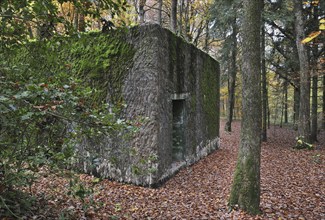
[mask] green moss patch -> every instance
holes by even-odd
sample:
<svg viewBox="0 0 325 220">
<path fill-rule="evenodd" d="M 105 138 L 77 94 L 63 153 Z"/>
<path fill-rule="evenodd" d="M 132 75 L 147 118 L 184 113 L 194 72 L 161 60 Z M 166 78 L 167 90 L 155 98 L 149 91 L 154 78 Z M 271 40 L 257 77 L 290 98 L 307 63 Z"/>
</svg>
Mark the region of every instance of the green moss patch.
<svg viewBox="0 0 325 220">
<path fill-rule="evenodd" d="M 88 86 L 96 89 L 97 93 L 93 98 L 94 103 L 98 103 L 104 101 L 108 98 L 112 103 L 117 104 L 122 103 L 123 99 L 121 92 L 123 81 L 129 68 L 131 67 L 135 50 L 131 44 L 127 42 L 128 30 L 126 29 L 113 30 L 108 34 L 104 34 L 97 32 L 87 33 L 76 36 L 56 38 L 46 42 L 42 41 L 38 41 L 32 42 L 24 47 L 13 51 L 10 61 L 13 65 L 24 69 L 25 77 L 32 77 L 36 74 L 43 74 L 49 81 L 54 74 L 66 74 L 67 77 L 77 77 L 86 88 Z"/>
</svg>

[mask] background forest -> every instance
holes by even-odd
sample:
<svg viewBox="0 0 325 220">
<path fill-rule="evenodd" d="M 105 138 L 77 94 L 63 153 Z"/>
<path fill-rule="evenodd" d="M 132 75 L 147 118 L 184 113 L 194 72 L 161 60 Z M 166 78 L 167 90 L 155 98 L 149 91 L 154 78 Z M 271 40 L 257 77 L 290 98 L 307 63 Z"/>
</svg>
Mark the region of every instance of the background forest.
<svg viewBox="0 0 325 220">
<path fill-rule="evenodd" d="M 100 97 L 100 89 L 90 82 L 86 84 L 81 76 L 69 75 L 69 66 L 63 66 L 57 73 L 52 73 L 51 66 L 32 73 L 20 58 L 18 53 L 31 54 L 27 45 L 42 42 L 51 47 L 51 40 L 60 37 L 79 37 L 84 34 L 130 27 L 147 23 L 158 23 L 212 56 L 221 63 L 221 117 L 225 120 L 224 129 L 230 133 L 233 129 L 233 120 L 242 119 L 242 86 L 243 60 L 247 54 L 243 53 L 245 2 L 240 0 L 223 1 L 219 0 L 58 0 L 48 0 L 2 0 L 0 4 L 0 40 L 0 213 L 0 217 L 17 219 L 33 217 L 33 202 L 30 196 L 34 181 L 40 177 L 40 173 L 58 173 L 62 176 L 69 176 L 69 194 L 81 200 L 83 210 L 89 210 L 89 199 L 93 192 L 83 184 L 75 173 L 62 170 L 75 162 L 73 146 L 81 135 L 94 136 L 124 130 L 136 132 L 136 122 L 124 121 L 118 117 L 119 106 L 108 106 L 103 99 L 95 106 L 94 97 Z M 261 56 L 260 82 L 254 82 L 261 85 L 261 97 L 258 101 L 262 103 L 262 141 L 268 141 L 267 130 L 272 125 L 298 130 L 297 141 L 292 141 L 292 146 L 304 148 L 315 148 L 325 126 L 325 58 L 324 53 L 325 31 L 325 1 L 264 0 L 259 2 L 261 14 L 260 45 L 250 50 L 260 50 Z M 65 122 L 74 123 L 74 131 L 65 136 L 61 133 L 72 129 Z M 44 57 L 34 57 L 33 65 L 37 66 L 39 62 L 44 62 Z M 114 203 L 114 209 L 117 213 L 121 208 L 119 203 Z M 61 215 L 62 219 L 72 217 L 65 213 Z M 90 184 L 96 184 L 100 179 L 92 179 Z M 47 54 L 47 59 L 51 60 L 51 54 Z"/>
</svg>

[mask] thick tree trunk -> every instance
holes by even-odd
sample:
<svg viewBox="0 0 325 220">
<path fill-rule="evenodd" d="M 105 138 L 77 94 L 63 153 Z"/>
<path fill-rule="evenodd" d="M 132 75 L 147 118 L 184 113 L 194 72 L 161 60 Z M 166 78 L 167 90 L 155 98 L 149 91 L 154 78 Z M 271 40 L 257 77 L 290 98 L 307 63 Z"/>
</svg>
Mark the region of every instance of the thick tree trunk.
<svg viewBox="0 0 325 220">
<path fill-rule="evenodd" d="M 268 118 L 267 110 L 268 96 L 267 89 L 266 68 L 265 49 L 265 29 L 263 25 L 262 29 L 261 38 L 261 57 L 262 55 L 261 63 L 262 83 L 262 141 L 265 142 L 267 141 L 267 116 Z"/>
<path fill-rule="evenodd" d="M 302 2 L 303 1 L 299 0 L 294 1 L 295 24 L 296 38 L 296 42 L 298 53 L 300 69 L 299 68 L 300 74 L 300 96 L 299 117 L 298 132 L 299 136 L 304 137 L 304 141 L 310 142 L 310 82 L 309 61 L 308 56 L 307 49 L 304 44 L 301 43 L 305 36 L 304 31 L 304 25 L 302 7 Z"/>
<path fill-rule="evenodd" d="M 232 42 L 229 62 L 228 69 L 228 100 L 226 116 L 227 114 L 227 120 L 225 126 L 225 130 L 229 132 L 231 132 L 231 126 L 233 118 L 234 107 L 235 99 L 235 92 L 236 76 L 237 70 L 236 66 L 237 48 L 237 35 L 236 18 L 235 18 L 232 24 L 233 34 L 232 32 L 231 40 Z"/>
<path fill-rule="evenodd" d="M 172 0 L 171 5 L 171 11 L 170 26 L 171 29 L 175 34 L 177 30 L 177 0 Z"/>
<path fill-rule="evenodd" d="M 229 203 L 232 206 L 238 204 L 239 207 L 249 213 L 254 214 L 259 213 L 260 195 L 260 163 L 261 141 L 261 87 L 259 82 L 261 82 L 260 30 L 261 22 L 261 0 L 243 0 L 243 6 L 244 12 L 242 36 L 243 42 L 243 60 L 242 83 L 243 88 L 242 93 L 242 108 L 241 138 L 238 157 Z"/>
<path fill-rule="evenodd" d="M 311 67 L 312 73 L 312 99 L 311 120 L 311 142 L 315 142 L 317 141 L 318 119 L 317 115 L 318 103 L 318 76 L 317 69 L 318 49 L 318 45 L 314 44 L 312 48 L 312 63 Z M 319 25 L 319 19 L 318 21 L 319 16 L 318 9 L 317 7 L 314 7 L 313 14 L 313 27 L 316 29 L 314 30 L 318 29 Z"/>
<path fill-rule="evenodd" d="M 317 130 L 318 126 L 317 119 L 317 112 L 318 102 L 317 98 L 318 84 L 318 76 L 315 74 L 312 78 L 312 107 L 311 116 L 312 120 L 311 127 L 311 142 L 313 142 L 317 141 Z"/>
</svg>

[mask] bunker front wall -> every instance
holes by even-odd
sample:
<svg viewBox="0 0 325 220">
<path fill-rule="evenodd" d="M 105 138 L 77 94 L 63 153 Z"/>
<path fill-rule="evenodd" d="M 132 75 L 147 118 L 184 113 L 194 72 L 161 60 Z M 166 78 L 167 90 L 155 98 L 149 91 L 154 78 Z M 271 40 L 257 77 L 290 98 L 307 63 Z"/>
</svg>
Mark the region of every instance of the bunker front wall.
<svg viewBox="0 0 325 220">
<path fill-rule="evenodd" d="M 96 172 L 100 176 L 140 185 L 156 185 L 167 179 L 183 166 L 189 165 L 216 149 L 219 144 L 219 63 L 200 50 L 189 44 L 166 29 L 162 29 L 159 25 L 146 25 L 131 29 L 127 38 L 128 43 L 135 49 L 131 66 L 127 72 L 122 87 L 123 100 L 126 106 L 123 111 L 124 117 L 138 123 L 138 132 L 132 135 L 131 139 L 127 140 L 115 139 L 103 139 L 101 144 L 91 145 L 100 151 L 99 162 L 96 166 Z M 89 146 L 89 141 L 85 144 Z"/>
<path fill-rule="evenodd" d="M 193 163 L 217 149 L 219 145 L 219 79 L 220 75 L 218 62 L 203 52 L 172 33 L 164 29 L 158 29 L 157 37 L 159 38 L 157 48 L 159 48 L 157 53 L 159 78 L 158 83 L 159 126 L 158 139 L 159 171 L 158 170 L 159 181 L 162 181 L 175 173 L 179 168 Z"/>
</svg>

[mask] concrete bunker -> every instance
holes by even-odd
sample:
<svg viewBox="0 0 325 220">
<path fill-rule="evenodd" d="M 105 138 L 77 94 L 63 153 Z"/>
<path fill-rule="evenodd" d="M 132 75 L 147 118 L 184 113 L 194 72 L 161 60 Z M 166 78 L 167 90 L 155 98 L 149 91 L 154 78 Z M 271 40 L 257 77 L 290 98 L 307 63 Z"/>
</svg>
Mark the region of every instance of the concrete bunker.
<svg viewBox="0 0 325 220">
<path fill-rule="evenodd" d="M 78 146 L 78 152 L 84 155 L 92 155 L 92 152 L 100 152 L 89 160 L 85 159 L 79 163 L 81 168 L 86 172 L 90 173 L 95 171 L 99 176 L 116 180 L 145 186 L 158 184 L 171 176 L 180 168 L 191 164 L 218 148 L 219 144 L 219 63 L 205 53 L 178 37 L 168 30 L 162 28 L 158 25 L 145 25 L 130 29 L 125 39 L 135 51 L 130 68 L 125 73 L 121 86 L 121 95 L 125 104 L 123 111 L 123 117 L 131 120 L 140 117 L 144 118 L 137 133 L 127 140 L 122 140 L 117 137 L 105 137 L 95 142 L 86 140 Z M 108 102 L 112 101 L 109 94 Z"/>
</svg>

